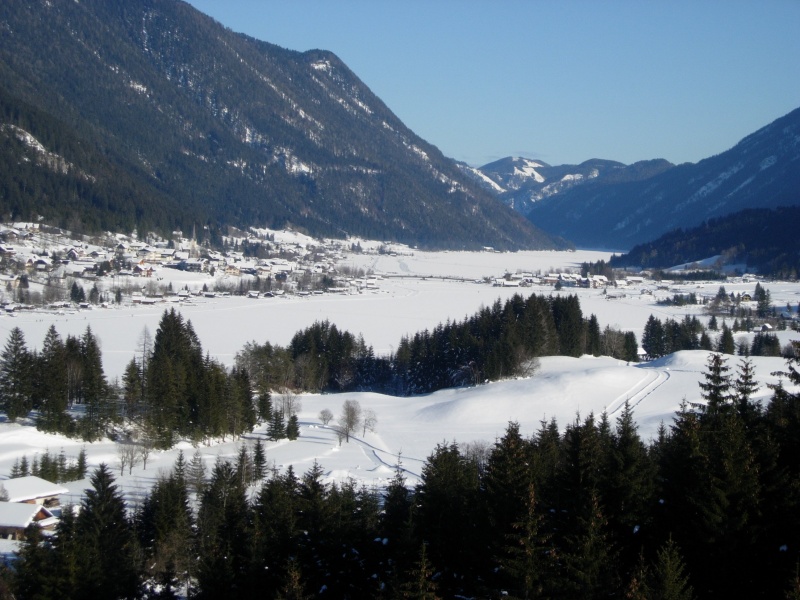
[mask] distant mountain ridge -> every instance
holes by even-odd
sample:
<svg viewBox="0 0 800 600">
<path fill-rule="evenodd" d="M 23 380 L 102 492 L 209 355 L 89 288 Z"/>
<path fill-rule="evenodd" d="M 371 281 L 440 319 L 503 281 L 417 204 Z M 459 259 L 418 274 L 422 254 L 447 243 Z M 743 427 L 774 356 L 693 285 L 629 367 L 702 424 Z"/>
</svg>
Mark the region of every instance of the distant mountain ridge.
<svg viewBox="0 0 800 600">
<path fill-rule="evenodd" d="M 609 263 L 612 267 L 633 267 L 647 269 L 665 269 L 716 257 L 714 268 L 721 270 L 735 266 L 740 269 L 782 279 L 796 279 L 800 270 L 800 236 L 797 231 L 800 224 L 800 206 L 771 209 L 748 209 L 706 221 L 697 227 L 675 229 L 650 242 L 638 245 L 625 254 L 612 256 Z"/>
<path fill-rule="evenodd" d="M 694 164 L 688 163 L 676 166 L 662 159 L 638 162 L 628 166 L 610 161 L 589 161 L 576 166 L 551 167 L 539 161 L 517 158 L 503 159 L 478 169 L 486 187 L 547 232 L 570 240 L 578 246 L 619 250 L 652 240 L 673 229 L 698 225 L 706 220 L 750 208 L 773 208 L 800 204 L 800 109 L 797 109 L 745 138 L 731 149 Z"/>
<path fill-rule="evenodd" d="M 342 237 L 349 234 L 433 247 L 555 248 L 560 244 L 502 205 L 432 146 L 414 134 L 335 55 L 325 51 L 294 52 L 231 31 L 178 0 L 85 0 L 70 2 L 8 0 L 0 5 L 0 87 L 6 108 L 3 125 L 24 129 L 48 151 L 81 168 L 54 170 L 30 160 L 31 145 L 26 147 L 6 129 L 0 154 L 0 171 L 14 174 L 0 190 L 0 212 L 15 218 L 43 217 L 61 226 L 80 223 L 99 228 L 177 229 L 219 232 L 227 225 L 280 228 L 291 226 L 318 236 Z M 36 187 L 49 191 L 43 196 L 33 191 Z"/>
<path fill-rule="evenodd" d="M 507 157 L 483 166 L 478 169 L 471 169 L 463 165 L 461 169 L 471 173 L 489 190 L 495 193 L 503 202 L 525 215 L 529 214 L 536 203 L 548 197 L 560 194 L 594 180 L 610 183 L 640 180 L 662 172 L 672 167 L 672 164 L 664 160 L 642 161 L 629 166 L 615 161 L 599 159 L 590 159 L 578 165 L 564 165 L 552 166 L 544 162 L 520 157 Z"/>
</svg>

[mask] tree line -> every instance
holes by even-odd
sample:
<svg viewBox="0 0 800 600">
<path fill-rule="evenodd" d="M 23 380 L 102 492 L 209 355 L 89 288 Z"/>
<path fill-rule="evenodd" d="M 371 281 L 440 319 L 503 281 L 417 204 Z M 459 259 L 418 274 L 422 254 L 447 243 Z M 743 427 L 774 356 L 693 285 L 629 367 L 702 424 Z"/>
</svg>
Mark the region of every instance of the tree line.
<svg viewBox="0 0 800 600">
<path fill-rule="evenodd" d="M 800 441 L 800 394 L 778 383 L 765 404 L 753 400 L 757 387 L 751 362 L 742 358 L 733 373 L 723 354 L 711 353 L 701 383 L 702 405 L 682 404 L 670 427 L 662 426 L 656 439 L 646 444 L 640 436 L 627 403 L 612 423 L 608 414 L 579 416 L 562 430 L 555 420 L 544 421 L 530 437 L 522 436 L 520 424 L 512 422 L 492 447 L 443 442 L 427 457 L 417 486 L 409 488 L 401 459 L 384 491 L 355 486 L 355 482 L 328 483 L 318 463 L 302 475 L 265 469 L 262 455 L 258 474 L 254 476 L 257 451 L 244 449 L 233 463 L 218 459 L 208 477 L 180 454 L 171 472 L 161 476 L 139 509 L 129 515 L 107 467 L 98 467 L 78 515 L 66 510 L 56 536 L 47 538 L 31 528 L 13 574 L 5 572 L 6 582 L 18 597 L 173 598 L 185 593 L 197 598 L 215 598 L 227 593 L 243 597 L 427 598 L 482 597 L 590 599 L 609 598 L 796 598 L 800 587 L 796 569 L 800 558 Z M 794 359 L 783 374 L 792 386 L 800 385 L 798 362 Z"/>
<path fill-rule="evenodd" d="M 179 439 L 188 439 L 196 442 L 211 438 L 237 437 L 257 424 L 260 409 L 265 415 L 268 410 L 269 392 L 256 405 L 248 373 L 238 368 L 229 369 L 205 354 L 191 324 L 173 309 L 164 313 L 154 338 L 145 330 L 135 357 L 128 363 L 120 383 L 109 383 L 105 374 L 98 340 L 89 326 L 81 337 L 69 336 L 64 341 L 53 326 L 49 328 L 40 351 L 29 351 L 20 328 L 14 327 L 0 356 L 0 405 L 11 422 L 33 414 L 39 430 L 60 433 L 92 441 L 111 435 L 119 439 L 129 438 L 147 447 L 169 448 Z"/>
<path fill-rule="evenodd" d="M 526 298 L 518 293 L 503 303 L 499 300 L 461 321 L 449 321 L 400 340 L 396 351 L 385 357 L 378 357 L 362 338 L 341 330 L 327 321 L 318 322 L 296 334 L 287 348 L 271 344 L 248 343 L 237 355 L 236 364 L 248 372 L 256 389 L 281 389 L 287 387 L 315 392 L 376 391 L 396 395 L 427 393 L 450 387 L 476 384 L 509 377 L 530 375 L 535 371 L 539 357 L 559 354 L 578 357 L 584 354 L 607 355 L 624 360 L 637 361 L 638 346 L 635 334 L 609 328 L 601 329 L 596 316 L 584 317 L 577 296 L 547 296 L 533 294 Z"/>
<path fill-rule="evenodd" d="M 14 327 L 0 356 L 0 407 L 12 422 L 34 414 L 38 429 L 95 440 L 108 434 L 154 448 L 170 448 L 179 438 L 198 442 L 242 435 L 260 422 L 270 423 L 275 436 L 284 436 L 296 411 L 272 406 L 271 394 L 279 391 L 284 398 L 297 392 L 375 391 L 398 395 L 426 393 L 445 388 L 533 374 L 538 366 L 538 357 L 552 355 L 605 355 L 636 362 L 639 348 L 634 334 L 606 327 L 602 331 L 596 316 L 584 317 L 577 296 L 515 295 L 504 302 L 498 301 L 461 321 L 451 321 L 400 340 L 394 353 L 380 358 L 362 339 L 324 320 L 296 333 L 287 347 L 249 342 L 238 354 L 231 370 L 205 353 L 191 323 L 174 309 L 164 312 L 154 337 L 145 329 L 119 383 L 106 380 L 98 341 L 89 326 L 81 337 L 69 336 L 65 341 L 51 325 L 39 352 L 29 351 L 21 329 Z"/>
</svg>

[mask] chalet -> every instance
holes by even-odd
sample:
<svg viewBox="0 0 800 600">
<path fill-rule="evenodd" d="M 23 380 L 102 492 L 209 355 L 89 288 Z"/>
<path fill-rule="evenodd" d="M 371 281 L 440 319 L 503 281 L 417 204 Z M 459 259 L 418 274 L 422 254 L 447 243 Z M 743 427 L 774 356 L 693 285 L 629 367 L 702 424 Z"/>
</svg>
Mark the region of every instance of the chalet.
<svg viewBox="0 0 800 600">
<path fill-rule="evenodd" d="M 495 287 L 520 287 L 520 280 L 507 280 L 503 278 L 499 278 L 495 280 Z"/>
<path fill-rule="evenodd" d="M 181 261 L 178 266 L 179 269 L 190 272 L 201 272 L 206 270 L 207 262 L 205 259 L 192 259 L 188 258 Z"/>
<path fill-rule="evenodd" d="M 155 271 L 151 266 L 147 266 L 143 264 L 138 264 L 134 266 L 133 271 L 134 276 L 145 277 L 151 277 Z"/>
<path fill-rule="evenodd" d="M 37 523 L 42 529 L 53 530 L 58 520 L 46 507 L 38 504 L 32 504 L 8 502 L 0 502 L 0 537 L 13 540 L 20 540 L 24 538 L 25 529 L 33 523 Z"/>
<path fill-rule="evenodd" d="M 559 278 L 557 274 L 546 274 L 542 279 L 543 283 L 546 285 L 555 285 L 559 282 Z"/>
<path fill-rule="evenodd" d="M 17 241 L 19 237 L 19 233 L 16 229 L 0 226 L 0 239 L 7 242 L 12 241 Z"/>
<path fill-rule="evenodd" d="M 11 479 L 3 480 L 2 485 L 8 495 L 8 501 L 14 503 L 20 503 L 37 504 L 49 506 L 53 506 L 58 505 L 58 496 L 68 492 L 68 489 L 60 485 L 52 483 L 39 477 L 33 476 L 27 476 Z"/>
<path fill-rule="evenodd" d="M 93 260 L 102 262 L 103 261 L 108 260 L 109 257 L 107 252 L 103 250 L 93 250 L 89 255 Z"/>
<path fill-rule="evenodd" d="M 561 273 L 560 278 L 562 285 L 566 287 L 576 287 L 579 283 L 580 276 L 575 274 L 567 273 Z"/>
<path fill-rule="evenodd" d="M 150 262 L 159 261 L 161 258 L 161 251 L 153 246 L 146 246 L 141 248 L 136 251 L 136 256 L 141 260 Z"/>
<path fill-rule="evenodd" d="M 65 252 L 65 256 L 68 260 L 73 261 L 79 260 L 85 256 L 82 248 L 71 247 Z"/>
</svg>

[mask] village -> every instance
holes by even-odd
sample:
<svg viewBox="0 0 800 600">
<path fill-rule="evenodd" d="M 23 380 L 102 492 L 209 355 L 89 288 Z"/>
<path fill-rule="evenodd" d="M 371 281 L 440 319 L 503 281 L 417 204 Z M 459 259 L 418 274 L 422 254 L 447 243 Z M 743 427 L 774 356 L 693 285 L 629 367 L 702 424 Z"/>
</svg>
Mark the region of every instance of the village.
<svg viewBox="0 0 800 600">
<path fill-rule="evenodd" d="M 294 232 L 251 229 L 248 233 L 238 231 L 224 240 L 224 248 L 218 250 L 200 245 L 177 230 L 170 241 L 150 233 L 143 241 L 134 236 L 109 233 L 102 237 L 76 239 L 65 231 L 29 223 L 0 224 L 0 306 L 7 313 L 31 310 L 91 309 L 116 304 L 146 305 L 187 302 L 197 298 L 222 298 L 234 295 L 251 298 L 302 297 L 326 294 L 348 295 L 380 292 L 386 278 L 439 278 L 507 288 L 541 287 L 554 289 L 579 288 L 602 290 L 606 300 L 622 299 L 632 294 L 681 293 L 688 286 L 668 279 L 651 280 L 648 273 L 628 274 L 611 279 L 604 275 L 581 274 L 580 268 L 530 271 L 520 268 L 508 270 L 501 275 L 485 275 L 475 280 L 468 275 L 437 273 L 429 274 L 379 268 L 378 257 L 397 259 L 420 251 L 400 244 L 359 240 L 319 240 Z M 753 274 L 728 279 L 730 283 L 753 284 L 761 279 Z M 715 288 L 697 296 L 697 303 L 709 302 L 716 292 Z"/>
</svg>

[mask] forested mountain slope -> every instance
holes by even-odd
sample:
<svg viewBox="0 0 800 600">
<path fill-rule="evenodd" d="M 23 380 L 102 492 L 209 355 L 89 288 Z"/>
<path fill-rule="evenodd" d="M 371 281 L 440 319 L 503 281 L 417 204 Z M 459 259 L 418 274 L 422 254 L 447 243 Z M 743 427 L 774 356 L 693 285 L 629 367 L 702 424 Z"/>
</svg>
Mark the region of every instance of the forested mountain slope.
<svg viewBox="0 0 800 600">
<path fill-rule="evenodd" d="M 651 240 L 673 229 L 698 225 L 709 219 L 723 216 L 749 208 L 774 208 L 800 204 L 800 109 L 796 109 L 747 137 L 727 151 L 694 164 L 679 165 L 647 178 L 619 182 L 599 177 L 543 199 L 530 206 L 527 216 L 551 234 L 564 236 L 582 247 L 625 249 Z"/>
<path fill-rule="evenodd" d="M 737 265 L 743 269 L 784 279 L 795 279 L 800 271 L 800 237 L 797 232 L 800 221 L 800 206 L 772 209 L 750 209 L 715 219 L 710 219 L 698 227 L 673 230 L 653 241 L 635 246 L 626 254 L 612 257 L 610 264 L 615 267 L 666 268 L 718 256 L 718 266 Z"/>
<path fill-rule="evenodd" d="M 185 3 L 171 0 L 131 0 L 120 4 L 95 0 L 64 2 L 11 0 L 0 5 L 0 84 L 8 109 L 2 123 L 25 129 L 13 115 L 20 113 L 45 151 L 58 154 L 76 169 L 35 169 L 18 136 L 5 134 L 1 168 L 7 174 L 25 162 L 14 184 L 3 186 L 0 211 L 16 219 L 33 219 L 36 206 L 44 218 L 61 226 L 84 223 L 87 227 L 200 231 L 212 237 L 226 225 L 283 227 L 291 225 L 317 235 L 343 236 L 351 234 L 429 246 L 452 247 L 553 248 L 552 240 L 465 177 L 448 158 L 408 129 L 333 53 L 318 50 L 297 53 L 232 32 Z M 50 190 L 45 197 L 33 189 L 40 185 Z"/>
</svg>

